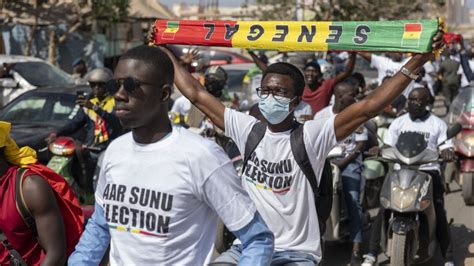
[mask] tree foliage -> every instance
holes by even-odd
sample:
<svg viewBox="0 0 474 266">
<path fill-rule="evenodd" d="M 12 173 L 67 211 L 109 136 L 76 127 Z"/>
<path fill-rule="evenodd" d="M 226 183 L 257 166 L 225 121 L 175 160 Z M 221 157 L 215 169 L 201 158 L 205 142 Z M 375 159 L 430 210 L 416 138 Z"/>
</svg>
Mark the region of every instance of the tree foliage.
<svg viewBox="0 0 474 266">
<path fill-rule="evenodd" d="M 306 19 L 324 21 L 333 20 L 342 21 L 371 20 L 384 20 L 407 19 L 413 18 L 422 14 L 428 8 L 440 8 L 445 5 L 445 1 L 441 0 L 320 0 L 306 1 L 302 0 L 301 2 L 306 4 L 300 7 L 305 9 Z M 259 9 L 253 14 L 263 20 L 294 20 L 297 6 L 297 0 L 256 0 Z"/>
</svg>

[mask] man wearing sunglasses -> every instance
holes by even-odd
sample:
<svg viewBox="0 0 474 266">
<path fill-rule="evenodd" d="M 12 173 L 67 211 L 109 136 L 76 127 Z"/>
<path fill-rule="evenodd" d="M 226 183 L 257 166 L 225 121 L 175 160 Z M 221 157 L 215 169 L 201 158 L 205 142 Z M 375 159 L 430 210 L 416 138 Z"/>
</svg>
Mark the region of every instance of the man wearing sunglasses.
<svg viewBox="0 0 474 266">
<path fill-rule="evenodd" d="M 117 137 L 121 134 L 122 130 L 121 126 L 114 112 L 114 106 L 115 102 L 113 96 L 108 94 L 105 85 L 112 77 L 112 72 L 105 68 L 97 68 L 90 72 L 86 77 L 92 90 L 93 97 L 89 99 L 85 93 L 78 92 L 76 103 L 79 108 L 72 120 L 61 128 L 56 132 L 51 133 L 47 140 L 49 143 L 54 141 L 57 136 L 68 136 L 73 134 L 80 130 L 85 126 L 86 128 L 86 135 L 84 144 L 88 146 L 92 146 L 101 150 L 105 150 L 110 141 Z M 94 171 L 100 152 L 92 152 L 91 150 L 87 162 L 90 177 Z M 80 184 L 87 190 L 92 192 L 92 181 L 89 177 L 84 184 Z"/>
<path fill-rule="evenodd" d="M 265 134 L 253 151 L 241 179 L 242 185 L 251 197 L 263 219 L 275 235 L 275 249 L 272 262 L 276 264 L 309 265 L 319 264 L 322 257 L 319 228 L 313 193 L 309 182 L 294 158 L 290 142 L 291 131 L 295 128 L 294 110 L 296 106 L 296 100 L 302 96 L 305 84 L 304 77 L 299 69 L 289 63 L 276 63 L 268 67 L 263 74 L 261 85 L 257 92 L 259 96 L 259 108 L 268 123 Z M 304 147 L 316 177 L 320 178 L 325 160 L 330 149 L 347 137 L 366 121 L 375 116 L 394 100 L 406 87 L 420 70 L 426 61 L 432 57 L 432 53 L 416 54 L 390 81 L 383 84 L 363 100 L 350 106 L 338 114 L 324 121 L 320 120 L 307 121 L 303 126 Z M 242 154 L 245 154 L 246 144 L 253 127 L 257 125 L 258 119 L 225 107 L 222 103 L 210 94 L 183 68 L 179 64 L 172 52 L 163 47 L 162 48 L 173 60 L 175 71 L 175 84 L 182 93 L 186 97 L 212 120 L 215 125 L 224 130 L 226 135 L 234 140 Z M 235 245 L 229 250 L 226 258 L 217 262 L 238 263 L 242 246 Z M 440 48 L 442 44 L 442 33 L 434 37 L 433 48 Z"/>
<path fill-rule="evenodd" d="M 174 78 L 173 63 L 159 48 L 148 46 L 139 46 L 128 51 L 122 55 L 115 70 L 114 78 L 107 83 L 109 94 L 114 95 L 116 113 L 122 125 L 132 131 L 113 141 L 106 150 L 95 196 L 96 201 L 95 210 L 78 245 L 69 260 L 69 265 L 98 265 L 110 242 L 110 265 L 203 265 L 210 261 L 217 228 L 217 215 L 229 229 L 241 240 L 244 246 L 241 262 L 246 265 L 268 265 L 273 252 L 273 235 L 261 218 L 251 200 L 239 184 L 239 180 L 230 160 L 218 145 L 182 127 L 172 125 L 168 117 L 168 103 Z"/>
</svg>

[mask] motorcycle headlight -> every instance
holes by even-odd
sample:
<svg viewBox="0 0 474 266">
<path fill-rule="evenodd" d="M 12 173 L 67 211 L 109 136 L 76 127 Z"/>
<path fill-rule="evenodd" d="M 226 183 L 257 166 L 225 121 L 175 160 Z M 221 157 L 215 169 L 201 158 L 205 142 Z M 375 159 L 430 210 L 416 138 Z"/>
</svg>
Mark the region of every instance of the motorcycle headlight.
<svg viewBox="0 0 474 266">
<path fill-rule="evenodd" d="M 392 204 L 399 209 L 402 210 L 407 208 L 413 206 L 416 200 L 418 193 L 418 186 L 407 188 L 409 189 L 402 189 L 398 186 L 396 185 L 392 185 L 391 198 Z"/>
<path fill-rule="evenodd" d="M 464 144 L 469 148 L 474 148 L 474 134 L 469 134 L 465 136 L 464 135 L 463 140 Z"/>
</svg>

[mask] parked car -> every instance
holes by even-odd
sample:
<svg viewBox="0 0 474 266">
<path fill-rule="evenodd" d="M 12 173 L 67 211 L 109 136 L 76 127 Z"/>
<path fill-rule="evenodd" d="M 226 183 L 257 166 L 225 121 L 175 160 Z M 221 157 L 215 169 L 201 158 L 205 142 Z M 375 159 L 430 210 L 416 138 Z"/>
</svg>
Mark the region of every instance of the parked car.
<svg viewBox="0 0 474 266">
<path fill-rule="evenodd" d="M 75 83 L 74 82 L 70 75 L 57 67 L 39 58 L 14 55 L 0 55 L 0 66 L 5 70 L 0 72 L 0 106 L 3 106 L 23 93 L 39 87 L 56 86 L 62 86 Z"/>
<path fill-rule="evenodd" d="M 255 63 L 247 63 L 243 64 L 228 64 L 220 66 L 227 72 L 228 79 L 227 80 L 226 88 L 231 98 L 235 98 L 236 95 L 239 99 L 241 104 L 241 108 L 246 109 L 250 108 L 252 104 L 256 101 L 257 97 L 256 95 L 256 91 L 252 91 L 250 86 L 244 86 L 243 82 L 246 75 L 251 68 L 256 67 Z"/>
<path fill-rule="evenodd" d="M 49 155 L 46 148 L 47 144 L 45 140 L 48 136 L 50 132 L 57 130 L 71 120 L 78 111 L 80 107 L 75 104 L 76 96 L 76 91 L 90 91 L 89 86 L 69 85 L 70 86 L 52 87 L 43 87 L 31 90 L 23 94 L 16 98 L 4 107 L 0 112 L 0 120 L 7 121 L 12 123 L 11 135 L 19 146 L 29 146 L 35 149 L 38 153 L 39 160 L 43 163 L 47 163 L 49 159 Z M 73 136 L 76 139 L 84 139 L 84 132 L 80 132 Z"/>
</svg>

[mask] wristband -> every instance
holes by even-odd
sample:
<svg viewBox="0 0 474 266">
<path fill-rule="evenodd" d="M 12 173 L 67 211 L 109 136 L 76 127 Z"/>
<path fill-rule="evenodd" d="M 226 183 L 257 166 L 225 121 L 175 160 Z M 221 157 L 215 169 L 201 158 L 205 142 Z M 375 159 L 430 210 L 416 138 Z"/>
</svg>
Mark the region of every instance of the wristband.
<svg viewBox="0 0 474 266">
<path fill-rule="evenodd" d="M 415 80 L 419 78 L 419 75 L 414 74 L 410 72 L 407 68 L 403 67 L 401 69 L 401 73 L 405 75 L 407 77 L 413 80 Z"/>
</svg>

